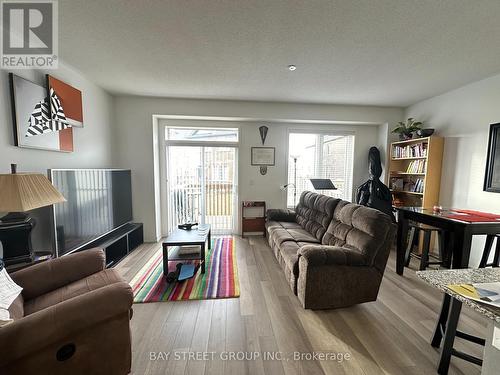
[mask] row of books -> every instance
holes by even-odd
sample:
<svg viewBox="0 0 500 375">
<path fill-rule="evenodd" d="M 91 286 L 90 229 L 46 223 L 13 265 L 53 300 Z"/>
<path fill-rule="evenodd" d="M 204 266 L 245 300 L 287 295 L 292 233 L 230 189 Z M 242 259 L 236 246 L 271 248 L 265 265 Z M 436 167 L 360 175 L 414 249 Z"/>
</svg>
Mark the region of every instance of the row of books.
<svg viewBox="0 0 500 375">
<path fill-rule="evenodd" d="M 408 165 L 407 170 L 406 168 L 406 173 L 425 173 L 426 161 L 424 160 L 412 160 Z"/>
<path fill-rule="evenodd" d="M 418 144 L 402 146 L 393 146 L 392 153 L 392 158 L 399 158 L 422 157 L 426 157 L 427 153 L 427 143 L 420 143 Z"/>
<path fill-rule="evenodd" d="M 423 193 L 424 184 L 424 180 L 421 178 L 417 178 L 419 179 L 416 179 L 413 188 L 412 186 L 413 190 L 409 190 L 411 191 L 419 193 Z"/>
</svg>

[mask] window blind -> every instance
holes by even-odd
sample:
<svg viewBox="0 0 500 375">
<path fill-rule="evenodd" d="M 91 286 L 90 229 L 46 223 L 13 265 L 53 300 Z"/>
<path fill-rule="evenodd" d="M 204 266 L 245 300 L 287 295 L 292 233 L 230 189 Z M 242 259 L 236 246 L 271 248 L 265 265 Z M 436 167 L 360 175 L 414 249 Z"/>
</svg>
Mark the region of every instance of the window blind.
<svg viewBox="0 0 500 375">
<path fill-rule="evenodd" d="M 348 201 L 352 201 L 353 191 L 352 181 L 353 169 L 354 135 L 340 135 L 320 133 L 291 133 L 289 134 L 288 163 L 288 174 L 287 207 L 293 207 L 297 204 L 302 192 L 307 190 L 315 191 L 310 181 L 311 178 L 326 178 L 331 179 L 337 190 L 325 190 L 316 192 Z"/>
</svg>

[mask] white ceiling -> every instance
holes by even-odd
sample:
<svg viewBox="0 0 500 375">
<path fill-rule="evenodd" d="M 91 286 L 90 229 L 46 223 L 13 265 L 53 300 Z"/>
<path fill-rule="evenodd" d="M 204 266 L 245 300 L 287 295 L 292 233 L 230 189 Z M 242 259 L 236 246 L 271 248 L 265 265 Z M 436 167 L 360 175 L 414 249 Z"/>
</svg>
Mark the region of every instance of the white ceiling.
<svg viewBox="0 0 500 375">
<path fill-rule="evenodd" d="M 60 54 L 62 60 L 77 68 L 102 87 L 113 93 L 175 97 L 404 106 L 500 72 L 500 0 L 190 0 L 89 0 L 81 1 L 59 0 Z M 287 70 L 289 63 L 298 67 L 294 73 Z"/>
</svg>

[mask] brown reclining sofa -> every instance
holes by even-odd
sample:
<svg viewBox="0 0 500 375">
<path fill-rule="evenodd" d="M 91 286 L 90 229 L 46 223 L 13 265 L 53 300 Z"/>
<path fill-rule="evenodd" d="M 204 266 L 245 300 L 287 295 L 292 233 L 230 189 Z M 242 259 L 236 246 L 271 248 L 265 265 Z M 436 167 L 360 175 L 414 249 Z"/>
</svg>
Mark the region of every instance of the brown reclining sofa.
<svg viewBox="0 0 500 375">
<path fill-rule="evenodd" d="M 390 217 L 380 211 L 323 195 L 305 191 L 301 196 L 295 211 L 279 209 L 271 209 L 267 211 L 266 233 L 271 247 L 293 292 L 297 295 L 304 308 L 319 309 L 341 308 L 360 303 L 376 300 L 397 227 L 392 222 Z"/>
<path fill-rule="evenodd" d="M 11 274 L 12 279 L 23 288 L 22 293 L 9 308 L 10 314 L 14 321 L 0 328 L 0 374 L 9 375 L 50 374 L 50 375 L 124 375 L 129 373 L 131 368 L 131 352 L 130 321 L 132 310 L 133 295 L 129 284 L 122 279 L 115 269 L 105 269 L 105 253 L 99 249 L 92 249 L 36 264 Z"/>
</svg>

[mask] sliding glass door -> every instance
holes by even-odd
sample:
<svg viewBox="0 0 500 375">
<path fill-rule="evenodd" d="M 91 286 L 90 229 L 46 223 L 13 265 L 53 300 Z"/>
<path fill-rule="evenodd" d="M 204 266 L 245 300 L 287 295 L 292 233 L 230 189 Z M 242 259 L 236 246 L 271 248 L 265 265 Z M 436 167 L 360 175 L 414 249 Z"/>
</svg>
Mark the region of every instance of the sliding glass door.
<svg viewBox="0 0 500 375">
<path fill-rule="evenodd" d="M 237 148 L 233 146 L 226 146 L 220 141 L 200 142 L 199 146 L 186 141 L 190 145 L 182 145 L 182 141 L 177 140 L 171 144 L 167 144 L 167 174 L 168 214 L 169 232 L 180 223 L 190 222 L 207 223 L 212 225 L 212 234 L 229 234 L 235 231 L 236 212 Z M 206 140 L 209 135 L 200 136 L 199 129 L 191 130 L 193 134 L 181 136 Z M 211 132 L 212 139 L 222 135 L 218 132 Z M 189 129 L 182 129 L 181 132 L 189 132 Z"/>
</svg>

